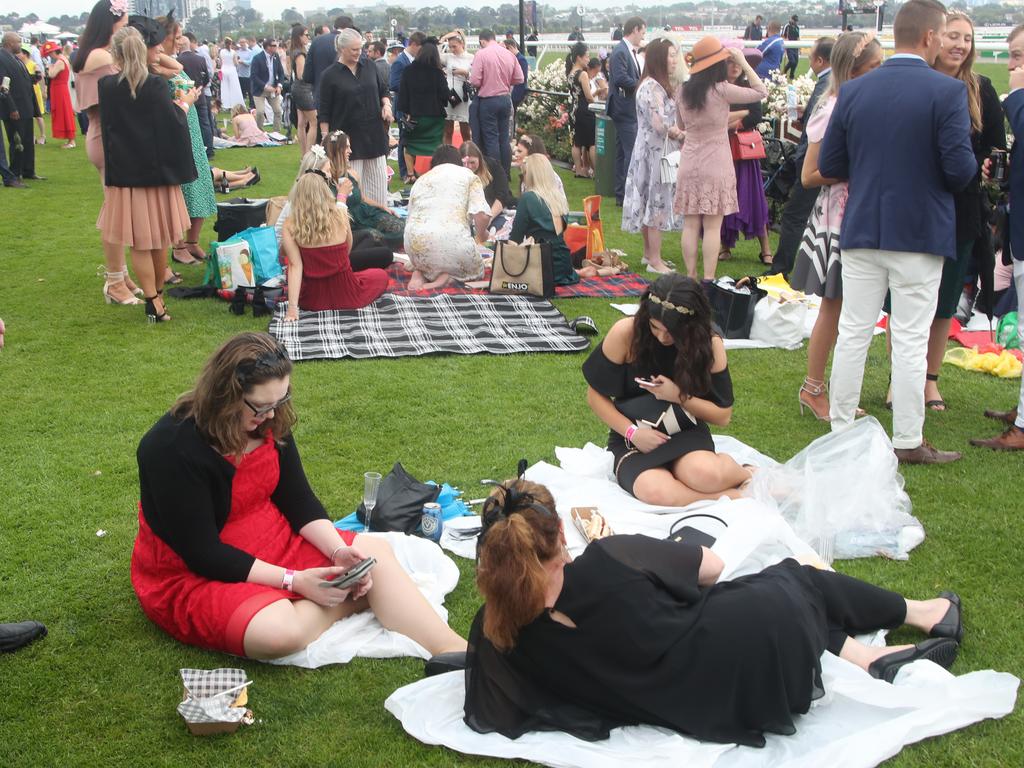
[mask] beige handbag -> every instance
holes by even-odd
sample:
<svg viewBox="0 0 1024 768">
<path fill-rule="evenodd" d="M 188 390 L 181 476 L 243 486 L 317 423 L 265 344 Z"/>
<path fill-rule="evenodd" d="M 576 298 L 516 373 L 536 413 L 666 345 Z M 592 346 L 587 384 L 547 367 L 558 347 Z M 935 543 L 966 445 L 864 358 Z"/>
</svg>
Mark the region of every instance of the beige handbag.
<svg viewBox="0 0 1024 768">
<path fill-rule="evenodd" d="M 555 293 L 551 247 L 548 243 L 522 245 L 506 241 L 497 241 L 488 291 L 498 294 L 527 294 L 545 298 L 553 297 Z"/>
</svg>

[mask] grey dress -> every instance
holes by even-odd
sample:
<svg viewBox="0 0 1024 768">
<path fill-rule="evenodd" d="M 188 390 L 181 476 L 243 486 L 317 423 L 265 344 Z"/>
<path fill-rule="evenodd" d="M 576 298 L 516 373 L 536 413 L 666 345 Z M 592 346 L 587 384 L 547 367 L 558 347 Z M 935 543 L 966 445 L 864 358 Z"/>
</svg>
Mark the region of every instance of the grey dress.
<svg viewBox="0 0 1024 768">
<path fill-rule="evenodd" d="M 682 230 L 683 216 L 674 212 L 675 182 L 665 183 L 661 181 L 661 159 L 665 152 L 668 129 L 676 124 L 676 104 L 674 98 L 653 78 L 645 78 L 636 91 L 637 135 L 625 184 L 621 228 L 627 232 L 638 232 L 645 226 L 663 231 Z M 669 152 L 679 149 L 679 142 L 668 139 L 667 144 Z"/>
</svg>

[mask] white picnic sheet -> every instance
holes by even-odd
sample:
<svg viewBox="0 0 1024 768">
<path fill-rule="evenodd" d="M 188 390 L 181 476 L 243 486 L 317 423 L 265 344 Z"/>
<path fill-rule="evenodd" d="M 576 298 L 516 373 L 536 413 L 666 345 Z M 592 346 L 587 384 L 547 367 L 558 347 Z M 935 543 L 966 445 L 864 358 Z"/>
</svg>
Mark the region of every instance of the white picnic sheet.
<svg viewBox="0 0 1024 768">
<path fill-rule="evenodd" d="M 427 650 L 407 636 L 385 629 L 371 612 L 367 611 L 337 622 L 306 648 L 296 653 L 270 662 L 274 664 L 315 668 L 329 664 L 346 663 L 356 656 L 372 658 L 389 658 L 403 656 L 430 658 Z M 367 535 L 385 538 L 391 545 L 398 560 L 440 616 L 447 621 L 447 612 L 443 605 L 445 597 L 456 586 L 459 576 L 458 566 L 434 543 L 423 538 L 397 533 L 372 533 Z"/>
</svg>

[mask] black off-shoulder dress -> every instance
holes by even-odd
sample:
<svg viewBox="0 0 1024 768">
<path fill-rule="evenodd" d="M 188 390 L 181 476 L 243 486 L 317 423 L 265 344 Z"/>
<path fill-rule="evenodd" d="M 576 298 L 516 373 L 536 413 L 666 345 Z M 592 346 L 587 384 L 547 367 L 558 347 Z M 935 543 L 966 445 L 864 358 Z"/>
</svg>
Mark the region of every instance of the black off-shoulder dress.
<svg viewBox="0 0 1024 768">
<path fill-rule="evenodd" d="M 637 384 L 635 378 L 651 378 L 658 375 L 673 376 L 677 352 L 674 346 L 659 346 L 655 356 L 656 362 L 655 370 L 643 370 L 633 363 L 615 364 L 604 355 L 603 342 L 594 349 L 582 368 L 587 383 L 599 393 L 612 399 L 617 409 L 634 422 L 642 418 L 653 423 L 671 405 L 656 398 Z M 621 487 L 632 494 L 635 481 L 642 472 L 656 468 L 669 468 L 676 459 L 695 450 L 714 451 L 714 445 L 708 425 L 699 419 L 694 424 L 680 405 L 671 406 L 677 423 L 681 430 L 659 447 L 645 454 L 627 445 L 622 435 L 610 429 L 607 447 L 614 455 L 616 477 Z M 730 407 L 734 401 L 731 379 L 727 368 L 711 375 L 711 391 L 697 395 L 723 407 Z"/>
</svg>

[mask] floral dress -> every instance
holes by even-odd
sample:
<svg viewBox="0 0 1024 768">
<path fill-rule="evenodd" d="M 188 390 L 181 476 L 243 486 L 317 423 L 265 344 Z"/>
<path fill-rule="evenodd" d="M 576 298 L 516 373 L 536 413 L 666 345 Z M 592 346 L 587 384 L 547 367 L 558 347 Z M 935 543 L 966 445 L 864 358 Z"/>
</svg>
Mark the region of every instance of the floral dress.
<svg viewBox="0 0 1024 768">
<path fill-rule="evenodd" d="M 460 281 L 478 280 L 483 276 L 483 263 L 469 225 L 469 218 L 475 214 L 491 212 L 485 198 L 481 181 L 473 172 L 461 166 L 446 163 L 433 168 L 417 180 L 411 191 L 408 216 L 404 234 L 405 247 L 413 268 L 424 273 L 426 280 L 434 280 L 443 272 Z"/>
<path fill-rule="evenodd" d="M 643 226 L 665 231 L 681 230 L 684 218 L 673 211 L 673 200 L 676 186 L 675 182 L 665 183 L 661 181 L 661 158 L 666 154 L 679 148 L 679 143 L 668 139 L 668 130 L 675 123 L 676 102 L 654 78 L 646 78 L 636 91 L 637 136 L 630 165 L 627 173 L 623 203 L 622 226 L 623 231 L 637 233 Z"/>
<path fill-rule="evenodd" d="M 767 96 L 767 89 L 759 82 L 756 87 L 742 87 L 722 81 L 709 89 L 703 109 L 692 110 L 686 106 L 680 87 L 676 94 L 678 125 L 686 130 L 677 177 L 674 207 L 676 214 L 725 215 L 738 212 L 735 170 L 728 137 L 728 118 L 730 106 L 764 100 Z"/>
<path fill-rule="evenodd" d="M 192 148 L 193 158 L 198 176 L 195 181 L 182 185 L 182 192 L 190 218 L 206 218 L 216 214 L 217 210 L 212 177 L 204 143 L 202 138 L 196 106 L 192 104 L 188 111 L 187 119 Z M 180 72 L 169 80 L 172 96 L 176 97 L 178 92 L 186 92 L 194 87 L 194 83 L 184 72 Z"/>
<path fill-rule="evenodd" d="M 829 186 L 822 186 L 809 219 L 795 260 L 790 282 L 793 288 L 830 299 L 842 298 L 842 284 L 839 235 L 848 197 L 848 182 L 841 181 Z M 814 113 L 805 127 L 808 143 L 820 143 L 823 139 L 837 99 L 831 95 Z"/>
</svg>

